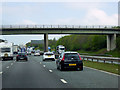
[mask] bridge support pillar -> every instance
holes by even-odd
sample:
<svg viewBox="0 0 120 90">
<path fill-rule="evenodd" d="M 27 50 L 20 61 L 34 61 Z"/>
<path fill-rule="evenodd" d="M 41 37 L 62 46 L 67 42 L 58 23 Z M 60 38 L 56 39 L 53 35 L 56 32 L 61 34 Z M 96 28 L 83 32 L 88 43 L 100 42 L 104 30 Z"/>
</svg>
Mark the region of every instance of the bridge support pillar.
<svg viewBox="0 0 120 90">
<path fill-rule="evenodd" d="M 112 34 L 114 35 L 107 35 L 107 51 L 110 51 L 115 49 L 116 47 L 116 34 Z"/>
<path fill-rule="evenodd" d="M 48 52 L 48 34 L 44 34 L 44 52 Z"/>
</svg>

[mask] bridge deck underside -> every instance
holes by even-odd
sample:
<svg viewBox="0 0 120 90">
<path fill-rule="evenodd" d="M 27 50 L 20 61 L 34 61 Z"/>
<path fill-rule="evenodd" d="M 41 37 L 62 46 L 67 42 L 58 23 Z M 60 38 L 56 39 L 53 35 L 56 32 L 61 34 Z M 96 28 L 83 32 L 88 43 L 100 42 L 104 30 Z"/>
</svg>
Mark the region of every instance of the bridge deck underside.
<svg viewBox="0 0 120 90">
<path fill-rule="evenodd" d="M 84 29 L 80 28 L 82 29 L 72 28 L 74 29 L 70 28 L 69 29 L 67 28 L 21 28 L 23 29 L 19 28 L 8 28 L 4 29 L 1 29 L 0 31 L 2 31 L 2 35 L 6 35 L 19 34 L 47 34 L 45 33 L 52 34 L 99 34 L 97 35 L 103 34 L 101 35 L 106 34 L 104 35 L 113 34 L 120 34 L 120 30 L 118 29 L 94 29 L 96 28 L 93 29 L 89 28 L 91 29 L 86 28 L 88 29 Z"/>
</svg>

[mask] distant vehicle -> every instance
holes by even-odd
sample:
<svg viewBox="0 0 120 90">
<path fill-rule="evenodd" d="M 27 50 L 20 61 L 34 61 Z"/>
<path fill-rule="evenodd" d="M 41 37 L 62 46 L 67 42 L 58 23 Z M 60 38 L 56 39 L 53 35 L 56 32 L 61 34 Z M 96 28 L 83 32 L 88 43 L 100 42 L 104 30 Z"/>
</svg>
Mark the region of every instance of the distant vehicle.
<svg viewBox="0 0 120 90">
<path fill-rule="evenodd" d="M 48 51 L 51 52 L 51 47 L 48 47 Z"/>
<path fill-rule="evenodd" d="M 21 52 L 26 52 L 26 51 L 25 47 L 22 47 L 21 50 Z"/>
<path fill-rule="evenodd" d="M 31 51 L 27 51 L 27 55 L 31 55 Z"/>
<path fill-rule="evenodd" d="M 17 56 L 16 57 L 16 61 L 23 60 L 29 61 L 28 60 L 28 58 L 25 52 L 19 52 Z"/>
<path fill-rule="evenodd" d="M 57 68 L 58 69 L 62 70 L 61 71 L 65 69 L 66 68 L 76 68 L 78 70 L 83 70 L 83 63 L 81 58 L 79 54 L 80 53 L 74 52 L 65 52 L 61 54 L 56 62 Z"/>
<path fill-rule="evenodd" d="M 13 54 L 18 54 L 18 45 L 13 45 Z"/>
<path fill-rule="evenodd" d="M 61 45 L 57 46 L 56 50 L 57 48 L 57 53 L 60 54 L 64 52 L 65 52 L 65 47 L 62 45 Z"/>
<path fill-rule="evenodd" d="M 0 44 L 0 57 L 4 60 L 8 60 L 9 59 L 13 60 L 13 43 L 3 42 L 1 43 Z"/>
<path fill-rule="evenodd" d="M 34 56 L 40 56 L 40 52 L 39 51 L 35 51 Z"/>
<path fill-rule="evenodd" d="M 55 56 L 53 52 L 45 52 L 43 55 L 43 61 L 47 60 L 51 60 L 55 61 Z"/>
<path fill-rule="evenodd" d="M 31 55 L 31 49 L 29 48 L 28 47 L 26 53 L 27 51 L 27 55 Z"/>
</svg>

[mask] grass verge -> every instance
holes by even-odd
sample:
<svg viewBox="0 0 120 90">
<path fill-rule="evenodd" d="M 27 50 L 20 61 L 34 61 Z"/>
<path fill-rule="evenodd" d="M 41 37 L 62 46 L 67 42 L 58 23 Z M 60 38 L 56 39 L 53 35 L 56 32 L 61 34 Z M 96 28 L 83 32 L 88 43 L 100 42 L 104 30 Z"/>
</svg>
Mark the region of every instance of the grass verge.
<svg viewBox="0 0 120 90">
<path fill-rule="evenodd" d="M 120 65 L 116 64 L 102 63 L 98 62 L 86 61 L 82 61 L 84 62 L 84 66 L 85 66 L 97 69 L 109 72 L 113 73 L 118 74 L 120 75 L 120 70 L 119 72 L 120 68 Z"/>
</svg>

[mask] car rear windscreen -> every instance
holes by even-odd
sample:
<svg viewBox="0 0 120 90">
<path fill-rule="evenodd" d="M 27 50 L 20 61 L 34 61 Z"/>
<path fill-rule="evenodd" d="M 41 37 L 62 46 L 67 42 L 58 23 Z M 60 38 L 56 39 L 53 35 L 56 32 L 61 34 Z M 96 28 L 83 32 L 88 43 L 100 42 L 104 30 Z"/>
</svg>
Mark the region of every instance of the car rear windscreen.
<svg viewBox="0 0 120 90">
<path fill-rule="evenodd" d="M 26 55 L 26 53 L 20 53 L 17 55 Z"/>
<path fill-rule="evenodd" d="M 64 50 L 64 48 L 60 48 L 60 50 Z"/>
<path fill-rule="evenodd" d="M 47 53 L 44 55 L 54 55 L 51 53 Z"/>
<path fill-rule="evenodd" d="M 80 60 L 78 54 L 76 53 L 66 53 L 65 56 L 65 60 Z"/>
</svg>

